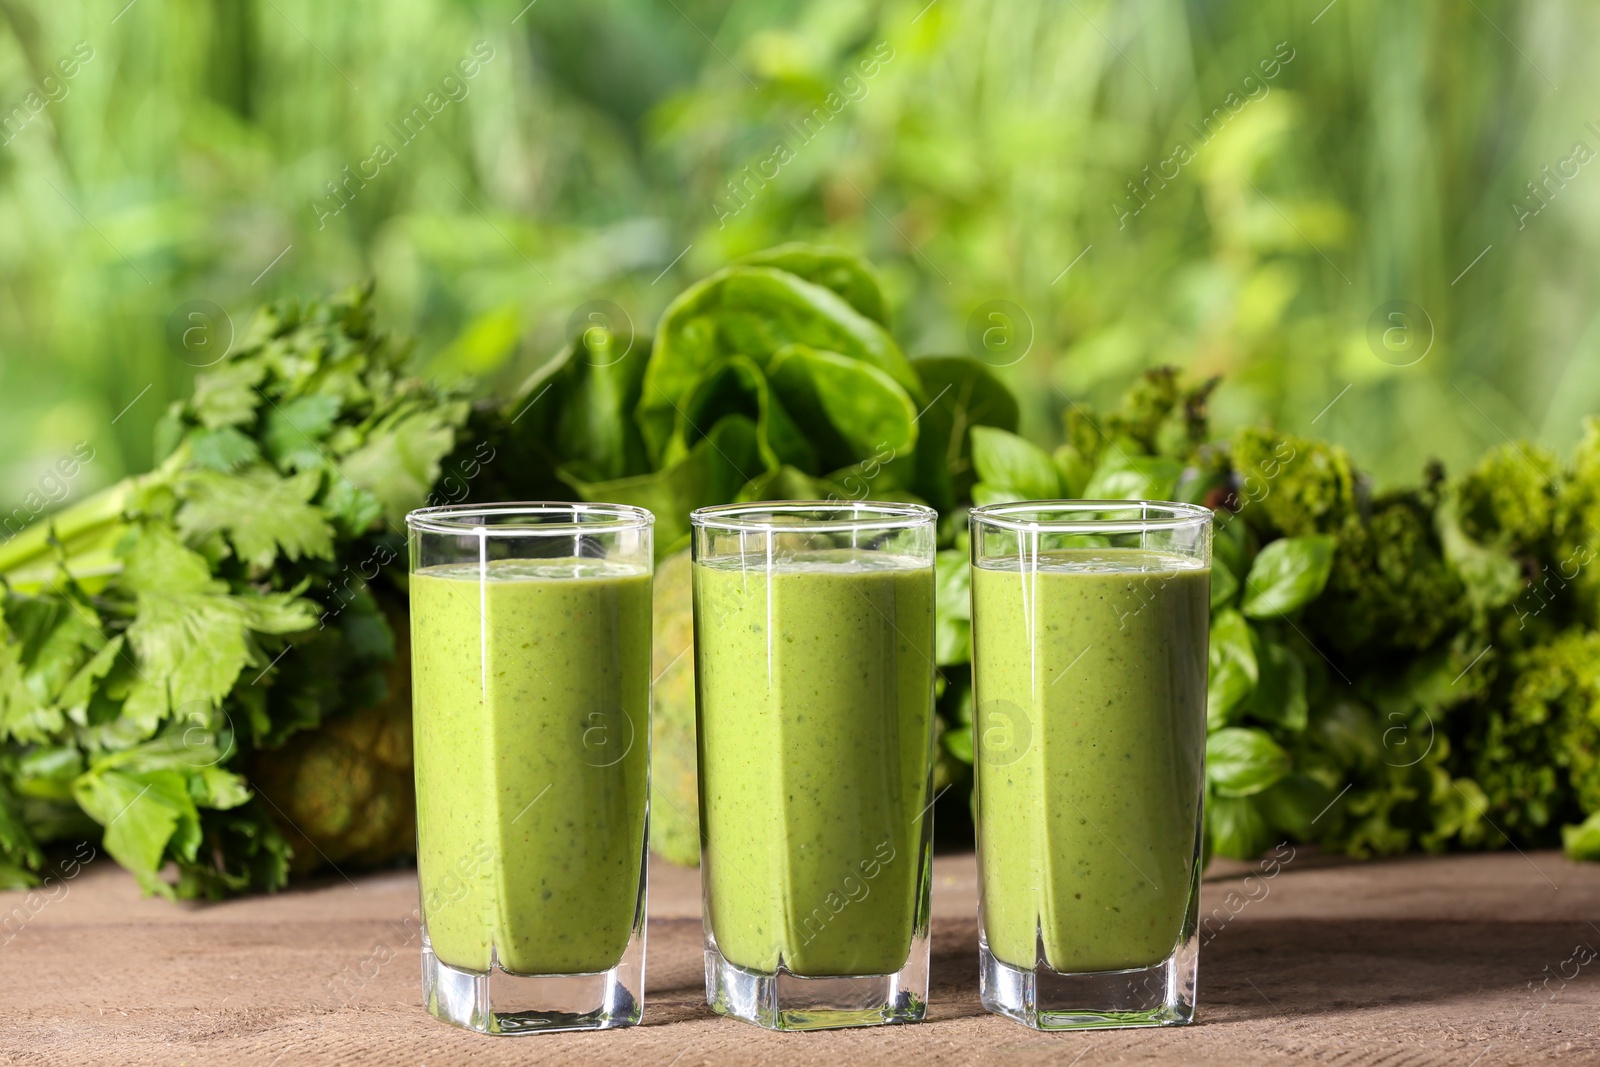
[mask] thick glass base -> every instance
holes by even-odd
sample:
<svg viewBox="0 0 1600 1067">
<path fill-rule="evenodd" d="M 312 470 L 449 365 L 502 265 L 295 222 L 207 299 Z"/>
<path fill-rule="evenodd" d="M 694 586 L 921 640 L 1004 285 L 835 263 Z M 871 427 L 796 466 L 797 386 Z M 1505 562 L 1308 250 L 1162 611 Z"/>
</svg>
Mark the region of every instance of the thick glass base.
<svg viewBox="0 0 1600 1067">
<path fill-rule="evenodd" d="M 1117 971 L 1073 974 L 1056 972 L 1041 959 L 1032 970 L 1009 965 L 993 957 L 986 940 L 981 940 L 980 981 L 982 1003 L 987 1010 L 1039 1030 L 1059 1030 L 1184 1025 L 1193 1021 L 1198 957 L 1198 939 L 1190 936 L 1168 959 L 1149 967 Z"/>
<path fill-rule="evenodd" d="M 781 968 L 774 974 L 741 969 L 723 957 L 708 933 L 705 957 L 707 1002 L 718 1013 L 781 1031 L 813 1030 L 919 1022 L 925 1015 L 927 1002 L 929 943 L 924 932 L 914 938 L 906 965 L 895 974 L 839 977 L 803 977 Z"/>
<path fill-rule="evenodd" d="M 427 1011 L 440 1020 L 480 1033 L 502 1035 L 569 1030 L 603 1029 L 635 1025 L 641 1021 L 643 1001 L 644 938 L 636 934 L 618 965 L 610 970 L 591 974 L 536 976 L 513 974 L 493 965 L 487 973 L 458 969 L 439 960 L 424 932 L 422 952 L 423 989 Z"/>
</svg>

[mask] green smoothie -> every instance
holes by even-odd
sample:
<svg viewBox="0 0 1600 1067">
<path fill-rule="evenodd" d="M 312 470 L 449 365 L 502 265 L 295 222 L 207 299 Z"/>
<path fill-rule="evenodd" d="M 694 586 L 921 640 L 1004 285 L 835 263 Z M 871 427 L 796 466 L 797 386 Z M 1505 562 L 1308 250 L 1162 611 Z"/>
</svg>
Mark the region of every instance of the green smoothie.
<svg viewBox="0 0 1600 1067">
<path fill-rule="evenodd" d="M 646 816 L 651 636 L 651 575 L 641 568 L 597 559 L 492 560 L 482 581 L 478 563 L 423 567 L 410 577 L 419 874 L 427 932 L 438 959 L 453 967 L 485 973 L 494 960 L 506 971 L 544 976 L 605 971 L 620 962 L 635 924 Z"/>
<path fill-rule="evenodd" d="M 1039 945 L 1050 968 L 1070 974 L 1156 965 L 1176 948 L 1196 884 L 1197 843 L 1205 745 L 1209 568 L 1188 557 L 1143 550 L 1096 548 L 1040 554 L 1036 569 L 1019 570 L 1017 558 L 990 562 L 972 571 L 976 761 L 983 930 L 991 952 L 1001 962 L 1032 970 Z"/>
<path fill-rule="evenodd" d="M 919 891 L 930 762 L 934 627 L 933 567 L 912 558 L 846 549 L 788 555 L 771 574 L 720 561 L 694 566 L 702 855 L 710 930 L 723 957 L 739 967 L 770 974 L 780 968 L 805 976 L 890 974 L 906 966 L 921 901 Z"/>
</svg>

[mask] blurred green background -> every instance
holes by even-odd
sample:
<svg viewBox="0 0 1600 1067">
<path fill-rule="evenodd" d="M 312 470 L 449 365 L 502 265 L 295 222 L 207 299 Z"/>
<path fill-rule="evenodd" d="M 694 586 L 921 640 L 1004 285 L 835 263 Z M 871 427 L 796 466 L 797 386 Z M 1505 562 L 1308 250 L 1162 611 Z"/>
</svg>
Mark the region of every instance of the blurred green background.
<svg viewBox="0 0 1600 1067">
<path fill-rule="evenodd" d="M 862 250 L 881 266 L 908 353 L 972 351 L 1001 366 L 1024 397 L 1026 432 L 1053 444 L 1070 401 L 1108 401 L 1140 368 L 1166 362 L 1227 378 L 1215 401 L 1220 430 L 1259 419 L 1345 443 L 1382 484 L 1414 480 L 1429 456 L 1458 468 L 1507 434 L 1570 450 L 1581 414 L 1600 409 L 1595 239 L 1600 223 L 1600 70 L 1587 51 L 1600 33 L 1600 8 L 1554 0 L 1388 4 L 1340 1 L 864 0 L 507 0 L 133 0 L 0 0 L 0 500 L 20 500 L 81 439 L 96 455 L 68 490 L 75 497 L 149 463 L 154 420 L 262 300 L 375 278 L 386 324 L 415 335 L 425 371 L 505 390 L 554 353 L 580 305 L 612 300 L 643 334 L 681 286 L 746 251 L 797 238 Z"/>
</svg>

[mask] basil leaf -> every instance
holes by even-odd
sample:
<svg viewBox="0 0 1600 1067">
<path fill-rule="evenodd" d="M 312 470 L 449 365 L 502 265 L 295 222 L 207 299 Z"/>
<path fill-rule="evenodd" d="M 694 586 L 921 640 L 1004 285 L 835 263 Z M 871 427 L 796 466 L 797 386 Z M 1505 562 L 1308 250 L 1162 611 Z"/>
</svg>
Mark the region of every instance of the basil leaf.
<svg viewBox="0 0 1600 1067">
<path fill-rule="evenodd" d="M 1232 569 L 1221 563 L 1214 555 L 1211 574 L 1210 607 L 1214 610 L 1225 607 L 1233 600 L 1239 589 L 1239 582 Z"/>
<path fill-rule="evenodd" d="M 863 315 L 887 327 L 889 323 L 885 301 L 876 273 L 864 258 L 841 250 L 798 243 L 789 243 L 744 256 L 736 262 L 741 265 L 774 267 L 786 271 L 814 284 L 832 290 Z"/>
<path fill-rule="evenodd" d="M 974 427 L 971 433 L 973 465 L 982 484 L 1011 499 L 1053 499 L 1059 496 L 1061 488 L 1057 470 L 1049 454 L 1037 446 L 1015 434 L 994 427 Z"/>
<path fill-rule="evenodd" d="M 1085 499 L 1167 500 L 1172 498 L 1175 486 L 1182 472 L 1182 464 L 1168 457 L 1131 455 L 1120 449 L 1109 449 L 1082 491 Z"/>
<path fill-rule="evenodd" d="M 1569 858 L 1582 861 L 1600 861 L 1600 811 L 1592 814 L 1581 824 L 1562 827 L 1561 831 L 1563 847 Z"/>
<path fill-rule="evenodd" d="M 1290 770 L 1291 762 L 1287 752 L 1264 731 L 1250 728 L 1226 727 L 1209 734 L 1206 744 L 1206 768 L 1207 778 L 1217 795 L 1224 797 L 1243 797 L 1259 793 L 1282 779 Z"/>
<path fill-rule="evenodd" d="M 1242 612 L 1253 618 L 1274 617 L 1296 610 L 1317 597 L 1326 586 L 1332 567 L 1335 539 L 1327 534 L 1278 539 L 1266 545 L 1256 557 L 1246 578 L 1246 591 Z"/>
<path fill-rule="evenodd" d="M 1212 729 L 1224 725 L 1232 718 L 1231 714 L 1253 691 L 1260 676 L 1249 623 L 1236 611 L 1226 610 L 1218 613 L 1212 621 L 1208 654 L 1208 724 Z"/>
<path fill-rule="evenodd" d="M 1206 807 L 1206 821 L 1211 851 L 1215 854 L 1239 860 L 1251 860 L 1273 844 L 1274 834 L 1266 819 L 1252 798 L 1239 798 L 1215 796 L 1208 799 Z"/>
<path fill-rule="evenodd" d="M 1299 656 L 1281 643 L 1269 640 L 1263 642 L 1258 654 L 1259 679 L 1257 687 L 1247 707 L 1248 714 L 1262 722 L 1279 726 L 1296 733 L 1305 729 L 1308 719 L 1308 703 L 1306 693 L 1306 668 Z"/>
<path fill-rule="evenodd" d="M 1089 465 L 1077 448 L 1070 444 L 1064 444 L 1057 448 L 1052 457 L 1058 470 L 1065 496 L 1073 499 L 1085 497 L 1084 489 L 1089 483 L 1093 473 Z"/>
<path fill-rule="evenodd" d="M 1251 799 L 1274 831 L 1296 840 L 1311 840 L 1317 828 L 1316 824 L 1338 793 L 1305 774 L 1291 774 Z"/>
</svg>

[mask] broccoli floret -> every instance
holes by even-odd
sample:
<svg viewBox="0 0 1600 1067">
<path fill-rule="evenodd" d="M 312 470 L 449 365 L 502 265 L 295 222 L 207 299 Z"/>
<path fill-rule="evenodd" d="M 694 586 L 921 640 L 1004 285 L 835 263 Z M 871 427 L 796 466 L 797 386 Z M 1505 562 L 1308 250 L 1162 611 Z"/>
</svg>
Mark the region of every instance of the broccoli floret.
<svg viewBox="0 0 1600 1067">
<path fill-rule="evenodd" d="M 1358 509 L 1356 474 L 1348 453 L 1341 447 L 1303 439 L 1264 428 L 1248 428 L 1237 432 L 1231 443 L 1231 456 L 1238 484 L 1239 507 L 1252 528 L 1265 537 L 1337 533 Z"/>
<path fill-rule="evenodd" d="M 1338 542 L 1328 586 L 1311 618 L 1320 633 L 1341 652 L 1352 653 L 1384 649 L 1421 650 L 1429 647 L 1464 621 L 1463 585 L 1445 561 L 1432 525 L 1429 502 L 1417 493 L 1392 493 L 1374 500 L 1369 517 L 1348 514 L 1338 529 Z"/>
<path fill-rule="evenodd" d="M 1481 709 L 1464 750 L 1472 754 L 1473 773 L 1489 797 L 1491 815 L 1508 831 L 1534 843 L 1553 844 L 1555 825 L 1600 810 L 1600 632 L 1570 628 L 1548 641 L 1512 654 L 1498 696 Z"/>
<path fill-rule="evenodd" d="M 1074 403 L 1065 413 L 1066 440 L 1091 466 L 1099 460 L 1108 440 L 1128 441 L 1142 453 L 1189 460 L 1209 438 L 1208 398 L 1220 380 L 1215 377 L 1190 388 L 1180 385 L 1178 368 L 1163 366 L 1145 371 L 1123 394 L 1115 410 L 1098 416 L 1084 405 Z"/>
<path fill-rule="evenodd" d="M 1475 542 L 1517 553 L 1547 554 L 1553 545 L 1562 476 L 1560 465 L 1554 454 L 1533 444 L 1507 444 L 1491 450 L 1458 484 L 1462 530 Z"/>
</svg>

